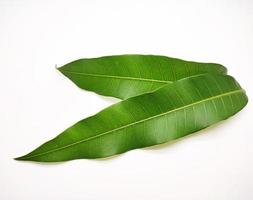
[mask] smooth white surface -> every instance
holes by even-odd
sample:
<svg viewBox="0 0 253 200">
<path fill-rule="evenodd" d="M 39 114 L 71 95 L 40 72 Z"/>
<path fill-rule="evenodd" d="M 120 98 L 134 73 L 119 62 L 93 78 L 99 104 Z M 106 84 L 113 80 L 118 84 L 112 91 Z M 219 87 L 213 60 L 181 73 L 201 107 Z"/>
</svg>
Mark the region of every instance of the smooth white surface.
<svg viewBox="0 0 253 200">
<path fill-rule="evenodd" d="M 146 1 L 130 0 L 124 1 L 116 0 L 98 1 L 94 0 L 82 1 L 64 1 L 0 0 L 0 150 L 0 200 L 53 200 L 57 199 L 72 200 L 99 200 L 103 199 L 114 200 L 141 200 L 186 200 L 253 200 L 253 135 L 252 131 L 253 69 L 253 0 L 247 0 L 190 0 L 180 1 L 144 0 Z M 198 61 L 217 62 L 227 66 L 229 74 L 233 75 L 246 90 L 249 97 L 249 103 L 243 111 L 226 121 L 172 144 L 143 150 L 135 150 L 108 160 L 79 160 L 55 164 L 38 164 L 30 162 L 19 162 L 11 159 L 27 153 L 46 141 L 54 137 L 66 128 L 83 118 L 87 117 L 118 101 L 112 98 L 105 98 L 78 88 L 56 70 L 55 65 L 59 66 L 79 58 L 126 53 L 158 54 Z"/>
</svg>

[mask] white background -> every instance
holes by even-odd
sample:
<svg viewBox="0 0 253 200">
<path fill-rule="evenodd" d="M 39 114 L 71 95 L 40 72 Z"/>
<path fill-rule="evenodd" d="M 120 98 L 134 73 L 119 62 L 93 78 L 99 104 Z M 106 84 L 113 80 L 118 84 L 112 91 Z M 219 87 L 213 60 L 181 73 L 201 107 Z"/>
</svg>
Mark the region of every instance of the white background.
<svg viewBox="0 0 253 200">
<path fill-rule="evenodd" d="M 252 76 L 253 58 L 253 0 L 188 0 L 182 1 L 142 0 L 129 0 L 125 1 L 117 0 L 58 1 L 0 0 L 0 174 L 0 200 L 43 200 L 47 199 L 82 200 L 120 199 L 125 200 L 169 200 L 249 200 L 253 199 L 253 144 L 252 121 L 253 80 Z M 249 103 L 243 111 L 226 121 L 172 144 L 167 144 L 152 148 L 132 151 L 110 159 L 100 160 L 78 160 L 56 164 L 44 164 L 16 161 L 12 159 L 27 153 L 81 119 L 85 118 L 118 101 L 112 98 L 105 98 L 78 88 L 55 69 L 55 65 L 60 66 L 78 58 L 127 53 L 158 54 L 197 61 L 221 63 L 227 67 L 229 74 L 233 75 L 246 90 L 249 97 Z"/>
</svg>

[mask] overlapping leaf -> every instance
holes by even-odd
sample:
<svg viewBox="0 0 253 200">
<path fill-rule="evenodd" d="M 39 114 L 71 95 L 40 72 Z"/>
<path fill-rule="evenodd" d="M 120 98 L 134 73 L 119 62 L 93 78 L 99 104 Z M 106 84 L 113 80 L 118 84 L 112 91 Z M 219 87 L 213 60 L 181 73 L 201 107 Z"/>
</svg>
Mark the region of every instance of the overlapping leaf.
<svg viewBox="0 0 253 200">
<path fill-rule="evenodd" d="M 66 130 L 55 138 L 44 144 L 30 153 L 16 160 L 26 160 L 48 162 L 64 161 L 68 160 L 84 158 L 102 158 L 125 152 L 133 149 L 145 147 L 162 143 L 182 137 L 209 126 L 217 122 L 225 119 L 233 115 L 242 109 L 247 103 L 247 97 L 245 92 L 233 78 L 226 75 L 208 74 L 204 74 L 187 78 L 168 84 L 152 93 L 149 93 L 134 97 L 113 105 L 93 116 L 82 120 Z M 124 98 L 126 97 L 108 90 L 99 91 L 106 95 L 117 95 Z M 84 84 L 81 86 L 94 91 L 98 89 Z M 76 80 L 79 85 L 84 82 L 75 77 Z M 102 85 L 97 88 L 103 89 Z M 99 83 L 100 80 L 94 82 Z"/>
<path fill-rule="evenodd" d="M 148 92 L 153 91 L 165 85 L 186 77 L 206 73 L 213 73 L 226 74 L 226 68 L 220 64 L 210 63 L 204 63 L 192 62 L 163 56 L 145 55 L 119 55 L 117 56 L 109 56 L 97 58 L 77 60 L 59 68 L 61 72 L 75 83 L 79 87 L 102 95 L 115 97 L 125 99 Z"/>
</svg>

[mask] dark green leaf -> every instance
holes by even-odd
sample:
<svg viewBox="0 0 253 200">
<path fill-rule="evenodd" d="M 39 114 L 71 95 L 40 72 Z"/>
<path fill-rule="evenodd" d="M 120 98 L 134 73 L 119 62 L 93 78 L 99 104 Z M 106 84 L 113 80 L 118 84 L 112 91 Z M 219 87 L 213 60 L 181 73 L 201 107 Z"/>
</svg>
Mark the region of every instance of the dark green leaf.
<svg viewBox="0 0 253 200">
<path fill-rule="evenodd" d="M 209 126 L 217 122 L 225 119 L 233 115 L 242 109 L 247 103 L 247 97 L 244 91 L 232 77 L 224 75 L 214 75 L 206 74 L 183 79 L 167 85 L 153 93 L 149 93 L 134 97 L 113 105 L 93 116 L 85 119 L 77 123 L 52 140 L 44 144 L 30 153 L 16 160 L 25 160 L 47 162 L 63 161 L 75 159 L 88 158 L 100 158 L 122 153 L 130 150 L 149 146 L 167 142 L 184 136 Z"/>
<path fill-rule="evenodd" d="M 191 62 L 163 56 L 145 55 L 120 55 L 118 56 L 110 56 L 88 59 L 81 59 L 67 64 L 59 69 L 62 73 L 74 82 L 78 87 L 103 95 L 116 97 L 124 99 L 145 93 L 153 91 L 169 83 L 171 83 L 177 80 L 194 75 L 206 73 L 219 73 L 226 74 L 226 68 L 221 65 L 212 63 L 203 63 Z"/>
</svg>

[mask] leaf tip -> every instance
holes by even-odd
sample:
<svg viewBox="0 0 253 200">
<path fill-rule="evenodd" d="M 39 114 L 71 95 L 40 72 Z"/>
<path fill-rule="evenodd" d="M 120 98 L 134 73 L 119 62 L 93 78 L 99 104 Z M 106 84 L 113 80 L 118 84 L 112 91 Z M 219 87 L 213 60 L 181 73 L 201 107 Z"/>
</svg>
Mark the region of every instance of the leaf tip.
<svg viewBox="0 0 253 200">
<path fill-rule="evenodd" d="M 61 67 L 58 67 L 56 63 L 55 65 L 55 69 L 59 71 L 61 71 Z"/>
<path fill-rule="evenodd" d="M 19 161 L 22 160 L 22 157 L 17 157 L 15 158 L 12 159 Z"/>
<path fill-rule="evenodd" d="M 19 161 L 23 160 L 27 160 L 26 157 L 27 156 L 19 156 L 21 157 L 12 158 L 15 160 Z"/>
</svg>

